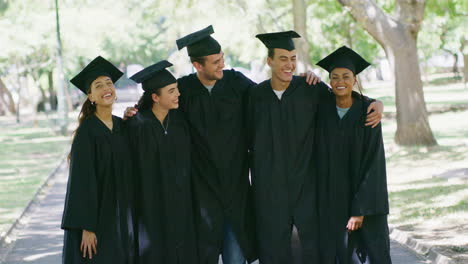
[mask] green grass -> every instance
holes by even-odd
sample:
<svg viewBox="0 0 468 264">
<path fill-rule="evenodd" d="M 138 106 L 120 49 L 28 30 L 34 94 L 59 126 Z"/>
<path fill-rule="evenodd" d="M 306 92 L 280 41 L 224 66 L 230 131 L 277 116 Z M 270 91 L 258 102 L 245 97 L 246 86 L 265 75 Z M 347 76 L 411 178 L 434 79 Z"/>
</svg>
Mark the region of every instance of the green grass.
<svg viewBox="0 0 468 264">
<path fill-rule="evenodd" d="M 468 111 L 465 107 L 468 103 L 468 91 L 462 83 L 450 83 L 438 86 L 434 85 L 426 85 L 424 91 L 428 110 L 433 112 L 429 117 L 430 126 L 439 145 L 431 147 L 416 146 L 412 147 L 397 146 L 393 141 L 396 130 L 396 119 L 392 118 L 385 119 L 382 124 L 384 141 L 386 147 L 387 169 L 388 173 L 390 209 L 389 221 L 392 225 L 413 235 L 426 244 L 438 244 L 438 240 L 444 237 L 445 244 L 459 245 L 464 239 L 459 230 L 465 230 L 468 208 L 468 180 L 464 178 L 452 178 L 456 174 L 451 175 L 450 179 L 439 177 L 440 174 L 450 175 L 450 172 L 459 169 L 468 168 Z M 393 89 L 369 89 L 369 96 L 379 98 L 390 111 L 394 111 L 395 106 Z M 448 113 L 437 113 L 441 109 L 451 109 Z M 455 256 L 459 253 L 455 247 L 450 255 Z M 460 247 L 459 251 L 466 251 L 467 247 Z M 449 246 L 443 246 L 448 251 Z"/>
<path fill-rule="evenodd" d="M 393 217 L 392 222 L 401 223 L 419 219 L 420 220 L 429 219 L 446 215 L 458 212 L 464 212 L 468 211 L 468 204 L 467 200 L 463 198 L 454 204 L 448 205 L 439 203 L 447 197 L 450 197 L 458 192 L 465 190 L 468 190 L 468 183 L 456 183 L 448 185 L 446 179 L 434 178 L 430 179 L 408 182 L 407 184 L 414 187 L 406 190 L 390 192 L 389 197 L 391 208 L 398 209 L 398 215 Z"/>
<path fill-rule="evenodd" d="M 461 81 L 454 80 L 453 77 L 443 78 L 436 79 L 424 85 L 424 94 L 426 102 L 426 105 L 429 111 L 440 109 L 441 107 L 460 106 L 468 105 L 468 90 Z M 390 81 L 383 82 L 378 82 L 365 84 L 364 94 L 370 97 L 382 101 L 385 107 L 386 111 L 395 111 L 395 96 L 394 83 Z"/>
<path fill-rule="evenodd" d="M 460 76 L 443 77 L 434 79 L 428 82 L 428 84 L 433 85 L 442 85 L 459 82 L 462 81 L 462 77 L 460 73 Z"/>
<path fill-rule="evenodd" d="M 2 119 L 1 124 L 0 136 L 0 233 L 4 232 L 16 219 L 21 213 L 47 177 L 57 166 L 69 147 L 70 136 L 58 136 L 47 126 L 51 123 L 45 120 L 40 120 L 35 128 L 31 122 L 17 124 L 9 120 Z"/>
</svg>

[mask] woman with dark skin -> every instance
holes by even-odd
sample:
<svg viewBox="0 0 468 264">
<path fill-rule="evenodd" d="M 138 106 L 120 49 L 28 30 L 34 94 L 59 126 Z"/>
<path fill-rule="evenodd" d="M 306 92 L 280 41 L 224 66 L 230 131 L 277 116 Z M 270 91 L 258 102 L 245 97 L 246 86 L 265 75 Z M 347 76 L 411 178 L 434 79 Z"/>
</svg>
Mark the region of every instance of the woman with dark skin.
<svg viewBox="0 0 468 264">
<path fill-rule="evenodd" d="M 353 88 L 357 83 L 356 75 L 370 65 L 358 54 L 346 47 L 342 47 L 326 57 L 317 64 L 329 72 L 330 76 L 330 84 L 332 88 L 329 98 L 321 103 L 318 111 L 315 143 L 316 149 L 317 186 L 320 227 L 321 263 L 340 264 L 354 263 L 383 264 L 391 263 L 389 235 L 387 221 L 387 216 L 389 211 L 386 178 L 385 156 L 383 144 L 381 124 L 374 128 L 364 126 L 364 121 L 369 103 L 363 96 L 353 92 Z"/>
<path fill-rule="evenodd" d="M 130 158 L 127 140 L 124 134 L 122 120 L 118 117 L 112 115 L 112 107 L 116 99 L 114 83 L 124 74 L 105 59 L 99 56 L 70 81 L 88 96 L 79 115 L 79 124 L 75 133 L 69 158 L 70 167 L 68 185 L 61 228 L 65 230 L 63 253 L 63 263 L 69 264 L 82 263 L 115 263 L 122 264 L 133 263 L 134 251 L 132 200 L 131 166 L 129 162 Z"/>
<path fill-rule="evenodd" d="M 166 61 L 162 61 L 144 69 L 130 78 L 135 81 L 142 84 L 144 93 L 138 103 L 139 113 L 127 121 L 130 145 L 135 166 L 134 174 L 137 182 L 137 209 L 138 243 L 139 247 L 138 260 L 140 264 L 165 263 L 163 264 L 197 263 L 197 255 L 193 215 L 190 164 L 190 136 L 188 126 L 183 116 L 178 110 L 180 93 L 178 89 L 176 80 L 170 72 L 164 68 L 173 65 Z"/>
</svg>

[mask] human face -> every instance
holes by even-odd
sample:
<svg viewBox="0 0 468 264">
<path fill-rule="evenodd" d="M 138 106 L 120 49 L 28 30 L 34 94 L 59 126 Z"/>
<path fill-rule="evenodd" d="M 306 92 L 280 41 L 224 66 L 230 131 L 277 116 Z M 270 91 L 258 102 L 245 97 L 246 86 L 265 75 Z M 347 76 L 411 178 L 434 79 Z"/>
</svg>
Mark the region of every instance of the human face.
<svg viewBox="0 0 468 264">
<path fill-rule="evenodd" d="M 210 81 L 221 80 L 223 77 L 223 70 L 225 66 L 224 61 L 224 53 L 221 51 L 220 53 L 211 55 L 205 56 L 205 60 L 203 65 L 199 63 L 195 62 L 195 69 L 196 67 L 198 73 L 205 79 Z"/>
<path fill-rule="evenodd" d="M 353 72 L 350 70 L 346 68 L 335 68 L 330 74 L 330 84 L 332 88 L 333 93 L 338 97 L 351 97 L 352 92 L 354 84 L 356 83 L 356 79 Z"/>
<path fill-rule="evenodd" d="M 91 87 L 90 92 L 88 95 L 89 100 L 97 105 L 102 106 L 112 106 L 115 101 L 116 96 L 115 91 L 115 87 L 113 82 L 111 78 L 107 76 L 100 76 L 91 83 Z"/>
<path fill-rule="evenodd" d="M 275 48 L 274 51 L 274 58 L 267 57 L 267 62 L 271 69 L 272 73 L 272 78 L 276 78 L 283 82 L 289 82 L 292 80 L 293 74 L 296 68 L 296 50 L 289 51 L 285 49 L 281 49 Z"/>
<path fill-rule="evenodd" d="M 160 89 L 159 90 L 159 95 L 155 94 L 153 94 L 153 101 L 158 104 L 158 106 L 164 109 L 168 110 L 173 109 L 177 109 L 179 106 L 179 98 L 180 94 L 178 89 L 177 87 L 177 83 L 173 83 L 166 86 Z"/>
</svg>

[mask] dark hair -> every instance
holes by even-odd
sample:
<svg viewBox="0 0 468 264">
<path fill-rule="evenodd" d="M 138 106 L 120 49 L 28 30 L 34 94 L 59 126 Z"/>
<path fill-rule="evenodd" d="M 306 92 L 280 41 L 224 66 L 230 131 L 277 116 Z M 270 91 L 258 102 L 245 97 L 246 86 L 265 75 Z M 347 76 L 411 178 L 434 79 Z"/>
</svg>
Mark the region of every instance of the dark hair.
<svg viewBox="0 0 468 264">
<path fill-rule="evenodd" d="M 90 117 L 90 116 L 94 115 L 96 111 L 96 107 L 95 105 L 91 103 L 91 102 L 88 97 L 83 104 L 80 112 L 78 116 L 78 124 L 77 128 L 73 131 L 72 136 L 73 139 L 76 134 L 76 133 L 84 121 Z M 71 152 L 70 152 L 67 157 L 68 162 L 70 162 L 71 154 Z M 90 93 L 90 89 L 88 89 L 88 94 Z"/>
<path fill-rule="evenodd" d="M 368 100 L 369 98 L 363 95 L 362 91 L 363 91 L 362 85 L 357 75 L 353 72 L 352 72 L 354 77 L 355 77 L 360 99 L 364 101 Z M 362 118 L 361 123 L 365 126 L 367 115 L 367 110 L 364 103 L 362 104 L 362 108 L 361 110 L 363 114 L 362 113 L 361 120 Z"/>
<path fill-rule="evenodd" d="M 272 59 L 274 58 L 274 53 L 275 55 L 274 48 L 268 48 L 268 57 Z"/>
<path fill-rule="evenodd" d="M 140 110 L 144 110 L 151 109 L 154 103 L 153 99 L 152 98 L 152 94 L 155 94 L 159 96 L 161 95 L 161 89 L 164 87 L 160 87 L 160 83 L 158 83 L 158 79 L 156 78 L 151 78 L 147 80 L 146 80 L 142 83 L 142 87 L 145 92 L 143 94 L 140 98 L 136 106 L 135 107 Z M 156 87 L 158 88 L 153 88 Z"/>
<path fill-rule="evenodd" d="M 151 109 L 154 103 L 153 99 L 152 98 L 152 94 L 155 93 L 158 95 L 160 95 L 160 89 L 158 89 L 154 92 L 151 92 L 145 91 L 141 97 L 140 98 L 136 106 L 135 106 L 139 111 L 144 110 Z"/>
<path fill-rule="evenodd" d="M 206 59 L 207 58 L 203 56 L 201 57 L 190 57 L 190 60 L 192 63 L 197 62 L 201 64 L 203 66 L 204 66 Z"/>
</svg>

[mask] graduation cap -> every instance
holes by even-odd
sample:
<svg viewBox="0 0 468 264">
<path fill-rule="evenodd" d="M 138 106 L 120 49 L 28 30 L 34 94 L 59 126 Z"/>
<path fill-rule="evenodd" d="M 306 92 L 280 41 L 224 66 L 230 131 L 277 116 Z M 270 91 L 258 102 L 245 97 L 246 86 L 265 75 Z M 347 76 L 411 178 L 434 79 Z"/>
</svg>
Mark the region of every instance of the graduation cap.
<svg viewBox="0 0 468 264">
<path fill-rule="evenodd" d="M 176 41 L 179 50 L 187 46 L 188 55 L 191 57 L 201 57 L 210 55 L 220 53 L 221 47 L 219 43 L 213 38 L 210 35 L 214 33 L 213 27 L 211 25 L 203 29 L 190 34 L 177 40 Z"/>
<path fill-rule="evenodd" d="M 330 73 L 336 68 L 346 68 L 352 71 L 356 75 L 362 71 L 371 64 L 364 59 L 357 53 L 351 49 L 345 46 L 342 46 L 321 60 L 316 64 L 324 69 Z"/>
<path fill-rule="evenodd" d="M 129 78 L 138 83 L 142 83 L 142 87 L 145 92 L 154 92 L 158 89 L 178 81 L 176 79 L 166 68 L 174 65 L 166 60 L 163 60 L 159 62 L 143 69 Z"/>
<path fill-rule="evenodd" d="M 98 56 L 89 63 L 83 70 L 70 80 L 70 82 L 80 89 L 83 93 L 88 94 L 88 90 L 90 89 L 90 84 L 100 76 L 107 76 L 111 78 L 114 83 L 124 74 L 120 70 L 111 63 L 102 57 Z"/>
<path fill-rule="evenodd" d="M 281 49 L 285 49 L 289 51 L 291 51 L 295 49 L 295 47 L 294 43 L 292 39 L 295 38 L 300 38 L 301 36 L 297 33 L 294 31 L 286 31 L 284 32 L 267 33 L 263 34 L 257 34 L 256 37 L 257 38 L 261 40 L 265 46 L 269 49 L 277 48 Z"/>
</svg>

